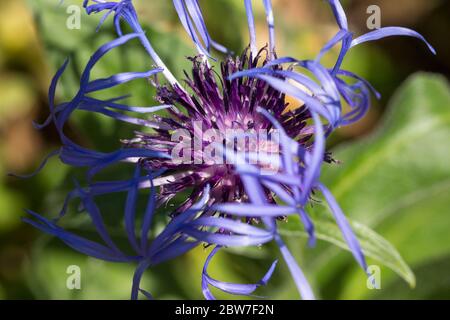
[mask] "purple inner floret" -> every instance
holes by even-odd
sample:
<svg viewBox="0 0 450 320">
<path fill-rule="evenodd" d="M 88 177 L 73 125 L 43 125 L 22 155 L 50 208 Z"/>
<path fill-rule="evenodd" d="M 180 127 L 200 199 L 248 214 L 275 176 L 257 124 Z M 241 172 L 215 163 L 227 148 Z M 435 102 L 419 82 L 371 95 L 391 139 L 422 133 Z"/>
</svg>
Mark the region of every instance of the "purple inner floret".
<svg viewBox="0 0 450 320">
<path fill-rule="evenodd" d="M 345 216 L 330 191 L 320 181 L 322 162 L 331 160 L 326 151 L 326 139 L 336 128 L 357 122 L 366 114 L 370 105 L 370 91 L 380 96 L 367 81 L 340 67 L 349 49 L 362 43 L 396 35 L 415 37 L 425 42 L 434 54 L 433 49 L 420 34 L 412 30 L 398 27 L 385 27 L 355 38 L 349 27 L 343 8 L 338 0 L 328 0 L 340 29 L 312 61 L 276 55 L 274 17 L 270 0 L 261 0 L 264 6 L 268 28 L 269 42 L 266 49 L 258 51 L 252 0 L 242 0 L 247 16 L 250 46 L 239 58 L 232 58 L 226 48 L 214 41 L 207 29 L 198 0 L 173 0 L 174 8 L 199 54 L 192 60 L 192 75 L 186 75 L 185 86 L 181 85 L 154 50 L 141 25 L 131 0 L 110 1 L 84 0 L 83 4 L 88 14 L 104 12 L 100 26 L 112 15 L 118 38 L 103 45 L 90 58 L 81 76 L 79 88 L 70 101 L 55 104 L 56 87 L 69 62 L 64 63 L 53 78 L 49 90 L 50 117 L 42 124 L 34 124 L 39 130 L 53 122 L 63 144 L 59 150 L 50 154 L 36 172 L 43 168 L 48 157 L 58 155 L 64 164 L 88 169 L 84 187 L 77 186 L 68 196 L 59 217 L 65 216 L 68 203 L 75 198 L 81 200 L 82 210 L 88 214 L 103 243 L 94 242 L 63 229 L 56 220 L 50 220 L 28 210 L 31 217 L 23 220 L 38 229 L 55 236 L 77 251 L 102 260 L 127 263 L 138 263 L 133 280 L 131 297 L 137 300 L 139 293 L 151 299 L 151 293 L 140 289 L 140 281 L 144 272 L 149 268 L 184 254 L 200 244 L 215 247 L 206 259 L 201 278 L 202 291 L 207 299 L 214 299 L 210 286 L 234 295 L 252 295 L 257 288 L 267 283 L 274 271 L 277 261 L 272 264 L 261 280 L 253 284 L 237 284 L 220 281 L 211 277 L 207 269 L 214 255 L 222 248 L 238 246 L 258 246 L 272 241 L 276 243 L 302 298 L 314 299 L 313 290 L 276 228 L 279 218 L 294 215 L 299 217 L 309 237 L 309 244 L 313 247 L 316 239 L 314 225 L 306 210 L 313 192 L 327 203 L 349 249 L 360 266 L 366 273 L 366 261 L 358 240 Z M 64 130 L 73 113 L 80 110 L 99 114 L 137 126 L 135 138 L 124 137 L 122 148 L 109 152 L 101 152 L 81 146 L 68 137 Z M 109 52 L 134 40 L 139 41 L 157 67 L 141 72 L 126 72 L 102 79 L 91 79 L 91 69 Z M 152 107 L 138 107 L 125 104 L 122 96 L 103 100 L 93 97 L 94 93 L 137 79 L 155 78 L 159 76 L 165 78 L 166 82 L 152 81 L 156 86 L 159 105 Z M 133 255 L 120 250 L 109 235 L 94 197 L 120 192 L 128 193 L 123 213 L 124 229 Z M 266 130 L 267 136 L 238 146 L 202 139 L 202 133 L 211 129 L 222 133 L 232 129 L 241 132 L 235 136 L 250 138 L 259 130 Z M 173 212 L 161 232 L 151 237 L 153 221 L 161 205 L 186 192 L 187 196 Z M 134 175 L 127 180 L 99 181 L 95 178 L 101 170 L 118 163 L 134 166 Z M 180 131 L 201 146 L 188 156 L 188 162 L 178 162 L 172 151 L 181 140 L 173 140 L 173 134 Z M 148 202 L 140 229 L 136 224 L 138 193 L 143 189 L 149 189 Z M 339 43 L 341 48 L 335 65 L 330 69 L 321 65 L 321 58 Z M 223 160 L 235 159 L 232 163 L 202 162 L 206 153 L 204 147 L 213 143 L 216 147 L 214 155 Z M 228 54 L 218 70 L 211 67 L 212 49 Z M 274 151 L 263 153 L 256 163 L 252 161 L 255 150 Z M 295 105 L 287 105 L 287 96 L 297 100 Z M 133 31 L 123 34 L 124 22 Z M 147 116 L 163 109 L 166 115 Z M 351 108 L 344 113 L 343 101 Z"/>
</svg>

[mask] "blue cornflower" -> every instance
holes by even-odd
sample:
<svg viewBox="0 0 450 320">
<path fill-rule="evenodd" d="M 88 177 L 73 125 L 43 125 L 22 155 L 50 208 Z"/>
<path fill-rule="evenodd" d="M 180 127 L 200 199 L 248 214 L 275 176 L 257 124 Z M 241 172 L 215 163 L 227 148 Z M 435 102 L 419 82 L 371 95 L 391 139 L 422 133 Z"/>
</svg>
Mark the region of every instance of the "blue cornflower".
<svg viewBox="0 0 450 320">
<path fill-rule="evenodd" d="M 355 123 L 368 112 L 371 91 L 379 98 L 379 94 L 368 82 L 352 72 L 340 68 L 349 49 L 359 44 L 395 35 L 416 37 L 425 42 L 434 54 L 433 49 L 420 34 L 407 28 L 385 27 L 355 38 L 349 30 L 346 16 L 339 0 L 328 0 L 340 29 L 312 61 L 278 56 L 271 0 L 262 0 L 265 9 L 269 36 L 269 44 L 260 50 L 256 45 L 256 33 L 251 0 L 244 0 L 249 31 L 249 47 L 240 57 L 233 57 L 227 49 L 213 40 L 207 29 L 198 0 L 172 0 L 181 23 L 196 47 L 199 54 L 191 59 L 192 71 L 185 81 L 186 87 L 181 86 L 155 51 L 141 26 L 131 0 L 112 1 L 86 0 L 82 3 L 88 14 L 104 12 L 99 27 L 112 15 L 118 38 L 98 48 L 88 62 L 80 79 L 80 88 L 71 101 L 54 105 L 56 85 L 68 64 L 67 60 L 53 78 L 49 91 L 50 117 L 38 129 L 54 122 L 61 139 L 62 148 L 50 155 L 59 155 L 63 162 L 72 166 L 87 168 L 87 187 L 78 187 L 68 195 L 60 217 L 65 213 L 68 201 L 79 198 L 105 244 L 96 243 L 67 232 L 56 224 L 30 211 L 36 220 L 24 219 L 30 224 L 57 237 L 76 250 L 99 259 L 118 262 L 138 262 L 133 284 L 132 298 L 138 298 L 140 277 L 146 269 L 180 255 L 201 243 L 215 246 L 206 260 L 202 275 L 202 288 L 206 299 L 213 299 L 209 285 L 235 295 L 251 295 L 260 286 L 266 284 L 275 269 L 276 260 L 260 281 L 254 284 L 233 284 L 214 279 L 206 272 L 211 260 L 221 248 L 236 246 L 256 246 L 275 241 L 303 299 L 314 299 L 314 294 L 305 277 L 277 230 L 277 221 L 294 214 L 299 216 L 309 236 L 309 245 L 315 245 L 314 226 L 306 210 L 313 193 L 321 193 L 328 204 L 343 235 L 356 260 L 365 272 L 366 262 L 358 241 L 342 211 L 330 192 L 319 180 L 323 161 L 332 161 L 326 150 L 326 139 L 337 127 Z M 258 165 L 251 162 L 252 150 L 246 145 L 239 149 L 219 145 L 219 157 L 238 160 L 232 164 L 195 162 L 205 156 L 205 149 L 198 151 L 190 163 L 178 163 L 171 157 L 175 144 L 171 133 L 181 130 L 204 146 L 202 131 L 213 129 L 224 132 L 230 129 L 240 131 L 238 135 L 251 136 L 256 129 L 269 132 L 268 139 L 257 140 L 258 147 L 272 144 L 269 138 L 279 133 L 280 150 L 269 156 L 262 156 Z M 142 127 L 154 129 L 151 133 L 137 132 L 135 138 L 124 140 L 123 148 L 107 153 L 86 149 L 64 135 L 64 127 L 75 110 L 94 112 Z M 149 55 L 156 67 L 149 71 L 117 74 L 105 79 L 90 80 L 91 69 L 107 52 L 137 39 Z M 134 255 L 124 254 L 114 243 L 107 233 L 94 198 L 100 194 L 128 192 L 124 215 L 126 233 Z M 155 78 L 161 74 L 168 82 L 153 81 L 160 105 L 153 107 L 136 107 L 121 103 L 124 97 L 115 97 L 105 100 L 94 99 L 90 94 L 139 78 Z M 171 220 L 151 243 L 147 240 L 153 217 L 158 207 L 187 189 L 193 191 L 171 215 Z M 94 181 L 96 173 L 119 161 L 135 165 L 135 175 L 128 181 Z M 136 199 L 139 189 L 151 189 L 140 238 L 135 235 Z M 329 69 L 320 64 L 322 57 L 340 42 L 341 50 L 334 67 Z M 220 64 L 220 73 L 210 66 L 210 59 L 214 60 L 212 48 L 228 55 Z M 128 116 L 126 112 L 150 114 L 163 109 L 167 111 L 167 116 L 155 115 L 145 119 Z M 286 101 L 286 95 L 296 98 L 299 102 L 291 108 Z M 276 173 L 268 174 L 267 169 L 275 162 L 280 164 Z M 132 33 L 123 34 L 122 21 L 131 28 Z M 350 112 L 343 113 L 342 101 L 346 101 L 351 108 Z M 146 170 L 150 173 L 141 177 L 141 170 Z M 149 292 L 141 291 L 150 298 Z"/>
</svg>

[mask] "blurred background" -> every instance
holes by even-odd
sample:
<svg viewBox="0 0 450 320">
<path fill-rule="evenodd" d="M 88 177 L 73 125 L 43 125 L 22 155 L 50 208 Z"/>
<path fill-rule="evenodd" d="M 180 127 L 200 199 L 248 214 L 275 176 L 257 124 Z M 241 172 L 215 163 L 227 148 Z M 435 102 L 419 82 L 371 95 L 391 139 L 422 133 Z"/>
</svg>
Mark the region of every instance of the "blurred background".
<svg viewBox="0 0 450 320">
<path fill-rule="evenodd" d="M 447 198 L 450 191 L 449 96 L 447 80 L 450 74 L 450 47 L 447 33 L 450 28 L 450 0 L 349 0 L 343 1 L 352 29 L 357 35 L 367 32 L 367 6 L 375 4 L 381 7 L 381 26 L 398 25 L 418 30 L 436 49 L 439 55 L 433 56 L 420 41 L 408 38 L 388 39 L 356 48 L 346 58 L 344 67 L 368 79 L 384 95 L 380 101 L 373 100 L 371 112 L 357 125 L 341 129 L 331 138 L 330 147 L 342 164 L 325 169 L 324 178 L 349 216 L 371 227 L 393 244 L 416 274 L 418 284 L 413 290 L 391 270 L 382 267 L 382 290 L 368 290 L 363 276 L 350 254 L 335 246 L 321 241 L 316 249 L 308 249 L 302 235 L 289 237 L 288 243 L 320 297 L 329 299 L 450 298 L 450 203 Z M 100 262 L 78 254 L 21 222 L 26 207 L 51 217 L 58 213 L 65 195 L 73 186 L 71 177 L 83 174 L 64 166 L 56 159 L 51 160 L 41 174 L 29 180 L 20 180 L 6 176 L 10 172 L 25 173 L 33 171 L 46 154 L 58 147 L 58 138 L 52 126 L 40 132 L 33 129 L 32 120 L 44 120 L 48 112 L 47 92 L 51 77 L 67 56 L 71 57 L 71 65 L 58 90 L 58 101 L 69 98 L 74 93 L 78 76 L 90 54 L 102 43 L 113 37 L 110 19 L 97 35 L 95 34 L 98 17 L 88 17 L 82 12 L 81 29 L 66 29 L 67 6 L 83 2 L 74 0 L 58 5 L 60 0 L 0 0 L 0 299 L 125 299 L 129 297 L 134 266 Z M 338 30 L 326 1 L 308 0 L 273 0 L 276 24 L 278 54 L 306 58 L 313 58 L 323 45 Z M 183 70 L 190 70 L 186 57 L 195 53 L 168 0 L 136 0 L 139 14 L 152 43 L 175 75 L 181 78 Z M 202 247 L 189 254 L 146 273 L 143 286 L 161 299 L 202 299 L 200 283 L 201 267 L 207 253 Z M 247 32 L 244 8 L 240 0 L 201 0 L 208 26 L 214 39 L 239 53 L 247 46 Z M 243 251 L 235 250 L 218 255 L 211 266 L 211 275 L 223 280 L 251 283 L 264 273 L 277 251 L 269 245 L 268 248 Z M 118 145 L 120 138 L 130 137 L 134 128 L 99 117 L 81 114 L 70 125 L 71 135 L 81 143 L 107 151 Z M 152 64 L 139 47 L 130 46 L 106 59 L 96 72 L 104 74 L 134 70 L 147 70 Z M 268 287 L 261 290 L 264 295 L 276 299 L 296 298 L 295 288 L 285 266 L 281 265 Z M 103 208 L 113 233 L 119 241 L 123 233 L 120 228 L 121 199 L 105 199 Z M 124 93 L 133 93 L 130 103 L 152 105 L 153 92 L 144 81 L 121 87 Z M 82 271 L 82 290 L 68 290 L 66 286 L 68 265 L 79 265 Z M 255 1 L 258 40 L 262 46 L 267 40 L 263 6 Z M 90 231 L 84 219 L 74 217 L 65 222 L 68 226 L 82 228 L 87 235 Z M 324 61 L 330 65 L 337 55 L 335 50 Z M 418 71 L 425 72 L 415 76 L 404 84 L 407 78 Z M 217 294 L 223 299 L 231 296 Z"/>
</svg>

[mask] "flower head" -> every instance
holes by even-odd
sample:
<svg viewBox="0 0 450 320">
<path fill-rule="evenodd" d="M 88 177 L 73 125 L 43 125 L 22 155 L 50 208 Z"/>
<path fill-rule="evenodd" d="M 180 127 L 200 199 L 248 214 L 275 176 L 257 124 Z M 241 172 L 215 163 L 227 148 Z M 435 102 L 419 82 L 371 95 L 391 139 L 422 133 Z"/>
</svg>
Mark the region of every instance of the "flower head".
<svg viewBox="0 0 450 320">
<path fill-rule="evenodd" d="M 306 146 L 311 136 L 311 130 L 307 123 L 311 116 L 304 106 L 300 105 L 290 109 L 285 99 L 285 95 L 269 86 L 265 81 L 257 79 L 229 79 L 233 74 L 256 67 L 259 61 L 264 65 L 268 61 L 261 57 L 265 51 L 261 50 L 255 58 L 246 50 L 242 56 L 234 59 L 228 57 L 221 65 L 220 74 L 216 74 L 213 68 L 199 57 L 192 58 L 192 74 L 186 81 L 189 92 L 178 86 L 157 86 L 157 98 L 163 105 L 172 105 L 176 107 L 168 109 L 168 116 L 154 116 L 153 121 L 164 125 L 153 133 L 138 133 L 136 137 L 125 142 L 128 147 L 166 153 L 173 156 L 169 159 L 151 157 L 142 161 L 145 167 L 152 168 L 167 168 L 165 175 L 176 178 L 159 180 L 161 187 L 160 200 L 165 203 L 182 191 L 192 188 L 191 196 L 187 199 L 179 210 L 184 210 L 191 205 L 206 184 L 210 184 L 212 201 L 216 203 L 231 201 L 246 202 L 248 198 L 238 175 L 235 171 L 233 162 L 229 162 L 217 152 L 215 156 L 210 155 L 211 144 L 224 142 L 242 151 L 276 153 L 277 150 L 269 150 L 270 143 L 275 144 L 274 133 L 276 129 L 270 121 L 257 110 L 261 108 L 275 115 L 282 123 L 289 135 L 299 140 Z M 242 135 L 254 133 L 253 145 Z M 263 136 L 257 134 L 262 132 L 268 133 Z M 212 136 L 220 141 L 211 140 Z"/>
<path fill-rule="evenodd" d="M 326 150 L 326 139 L 336 128 L 354 123 L 368 112 L 371 91 L 380 96 L 369 83 L 355 74 L 340 67 L 348 51 L 359 44 L 395 35 L 419 38 L 434 50 L 419 33 L 405 28 L 386 27 L 355 38 L 350 31 L 343 8 L 338 0 L 328 0 L 338 25 L 338 31 L 313 60 L 303 60 L 291 57 L 278 57 L 280 52 L 276 49 L 274 17 L 270 0 L 263 0 L 268 27 L 269 45 L 258 51 L 251 0 L 244 0 L 249 31 L 249 48 L 239 57 L 235 57 L 223 46 L 215 42 L 207 30 L 198 0 L 173 0 L 174 9 L 197 50 L 197 55 L 191 58 L 192 70 L 186 77 L 184 86 L 176 79 L 153 48 L 138 20 L 138 16 L 131 0 L 111 1 L 85 0 L 83 4 L 88 14 L 104 12 L 100 26 L 112 15 L 118 37 L 97 50 L 86 65 L 81 77 L 79 90 L 70 101 L 54 105 L 56 87 L 67 66 L 68 60 L 56 73 L 49 90 L 50 117 L 38 129 L 53 122 L 59 132 L 62 147 L 57 153 L 63 162 L 72 166 L 87 168 L 86 187 L 76 187 L 68 196 L 60 217 L 64 215 L 67 202 L 78 197 L 104 243 L 93 242 L 66 231 L 53 222 L 29 211 L 36 218 L 24 220 L 41 230 L 56 236 L 76 250 L 102 260 L 138 263 L 133 283 L 132 298 L 138 298 L 140 277 L 147 268 L 181 255 L 201 243 L 216 246 L 206 260 L 202 278 L 202 288 L 206 299 L 213 299 L 209 286 L 237 295 L 251 295 L 258 287 L 267 283 L 277 265 L 275 261 L 258 283 L 245 285 L 222 282 L 211 277 L 206 269 L 219 249 L 234 246 L 256 246 L 273 241 L 277 244 L 303 299 L 314 299 L 314 294 L 306 279 L 277 230 L 277 219 L 298 214 L 308 233 L 311 247 L 315 242 L 314 225 L 306 210 L 313 194 L 320 193 L 328 204 L 347 244 L 360 266 L 366 271 L 366 262 L 358 241 L 342 211 L 330 192 L 320 181 L 321 165 L 331 159 Z M 106 153 L 80 146 L 65 135 L 64 126 L 76 110 L 98 113 L 137 126 L 135 137 L 124 137 L 122 148 Z M 91 79 L 91 70 L 102 57 L 110 51 L 133 40 L 139 41 L 155 65 L 153 70 L 120 73 L 104 79 Z M 97 195 L 127 191 L 124 215 L 125 229 L 133 255 L 126 254 L 117 247 L 107 232 L 94 199 Z M 123 96 L 102 100 L 92 97 L 92 93 L 140 78 L 150 78 L 157 91 L 156 99 L 160 104 L 153 107 L 137 107 L 123 104 Z M 151 242 L 148 237 L 154 216 L 160 206 L 186 190 L 191 190 L 190 194 L 170 216 L 170 220 L 161 233 Z M 135 174 L 128 181 L 95 181 L 96 173 L 115 163 L 126 163 L 135 166 Z M 150 189 L 148 204 L 139 236 L 135 232 L 137 194 L 140 189 Z M 341 44 L 340 54 L 333 68 L 329 69 L 321 64 L 322 57 L 337 44 Z M 227 54 L 217 71 L 211 64 L 214 49 Z M 235 138 L 253 138 L 260 129 L 267 135 L 258 135 L 255 141 L 235 146 Z M 178 149 L 180 142 L 193 146 L 194 152 Z M 222 136 L 228 131 L 232 132 L 231 146 Z M 287 105 L 286 95 L 297 99 L 296 105 Z M 133 33 L 124 34 L 121 23 L 126 23 Z M 352 108 L 344 113 L 343 100 Z M 220 132 L 213 139 L 208 130 Z M 128 112 L 139 113 L 144 117 L 130 116 Z M 164 114 L 146 116 L 164 109 Z M 205 156 L 211 156 L 214 161 L 204 161 Z M 142 131 L 144 127 L 152 129 L 150 133 Z M 146 297 L 152 297 L 147 291 L 141 291 Z M 253 162 L 256 153 L 258 161 Z"/>
</svg>

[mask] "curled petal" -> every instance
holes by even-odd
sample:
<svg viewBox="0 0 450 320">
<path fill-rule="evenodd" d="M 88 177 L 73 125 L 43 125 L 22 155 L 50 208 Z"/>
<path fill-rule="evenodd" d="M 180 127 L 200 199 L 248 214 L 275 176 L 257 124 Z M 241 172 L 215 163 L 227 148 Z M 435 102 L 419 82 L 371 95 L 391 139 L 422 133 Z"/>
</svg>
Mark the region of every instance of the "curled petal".
<svg viewBox="0 0 450 320">
<path fill-rule="evenodd" d="M 93 68 L 102 57 L 110 51 L 115 48 L 123 45 L 133 39 L 137 38 L 141 35 L 137 33 L 133 33 L 118 38 L 111 41 L 101 46 L 92 56 L 88 62 L 84 71 L 81 78 L 81 83 L 82 87 L 88 85 L 90 74 Z"/>
<path fill-rule="evenodd" d="M 399 27 L 384 27 L 377 30 L 372 31 L 355 39 L 351 43 L 351 48 L 365 42 L 371 41 L 375 41 L 380 39 L 392 36 L 405 36 L 414 37 L 419 39 L 423 41 L 428 47 L 430 51 L 434 54 L 436 54 L 436 50 L 431 45 L 422 35 L 415 31 L 407 28 Z"/>
<path fill-rule="evenodd" d="M 215 298 L 210 291 L 209 286 L 210 285 L 225 292 L 231 294 L 236 295 L 251 296 L 258 287 L 266 285 L 270 279 L 276 267 L 278 261 L 274 261 L 274 262 L 269 269 L 262 279 L 255 284 L 238 284 L 220 281 L 216 280 L 209 276 L 207 269 L 211 260 L 221 247 L 217 245 L 213 250 L 208 256 L 206 260 L 203 268 L 202 277 L 202 290 L 204 295 L 207 300 L 215 300 Z"/>
<path fill-rule="evenodd" d="M 11 176 L 23 179 L 26 179 L 31 178 L 35 176 L 41 172 L 49 160 L 51 158 L 60 154 L 61 150 L 54 150 L 45 157 L 37 169 L 33 172 L 29 174 L 25 175 L 20 175 L 12 173 L 7 174 L 10 176 Z"/>
<path fill-rule="evenodd" d="M 34 127 L 38 129 L 42 129 L 48 125 L 49 125 L 52 119 L 53 119 L 52 115 L 54 111 L 55 107 L 54 100 L 55 98 L 56 88 L 59 80 L 65 71 L 68 65 L 70 59 L 66 59 L 62 66 L 58 69 L 56 73 L 53 77 L 50 84 L 48 92 L 48 99 L 49 103 L 50 113 L 51 114 L 43 124 L 39 124 L 35 122 L 33 122 Z"/>
<path fill-rule="evenodd" d="M 121 0 L 117 2 L 107 1 L 100 2 L 96 0 L 92 1 L 96 3 L 90 5 L 89 0 L 85 0 L 82 5 L 86 10 L 87 14 L 98 13 L 107 10 L 107 12 L 101 20 L 99 26 L 100 26 L 113 11 L 115 12 L 114 19 L 114 23 L 117 33 L 120 37 L 124 37 L 122 31 L 120 24 L 121 18 L 128 24 L 135 34 L 139 34 L 139 40 L 146 51 L 153 60 L 155 64 L 163 70 L 162 72 L 166 79 L 173 85 L 178 85 L 181 89 L 181 86 L 156 52 L 148 39 L 145 35 L 144 31 L 140 24 L 136 11 L 131 0 Z"/>
<path fill-rule="evenodd" d="M 370 82 L 363 78 L 349 71 L 340 69 L 337 73 L 337 74 L 355 79 L 361 82 L 373 92 L 377 99 L 379 99 L 381 98 L 381 94 L 372 86 Z"/>
</svg>

